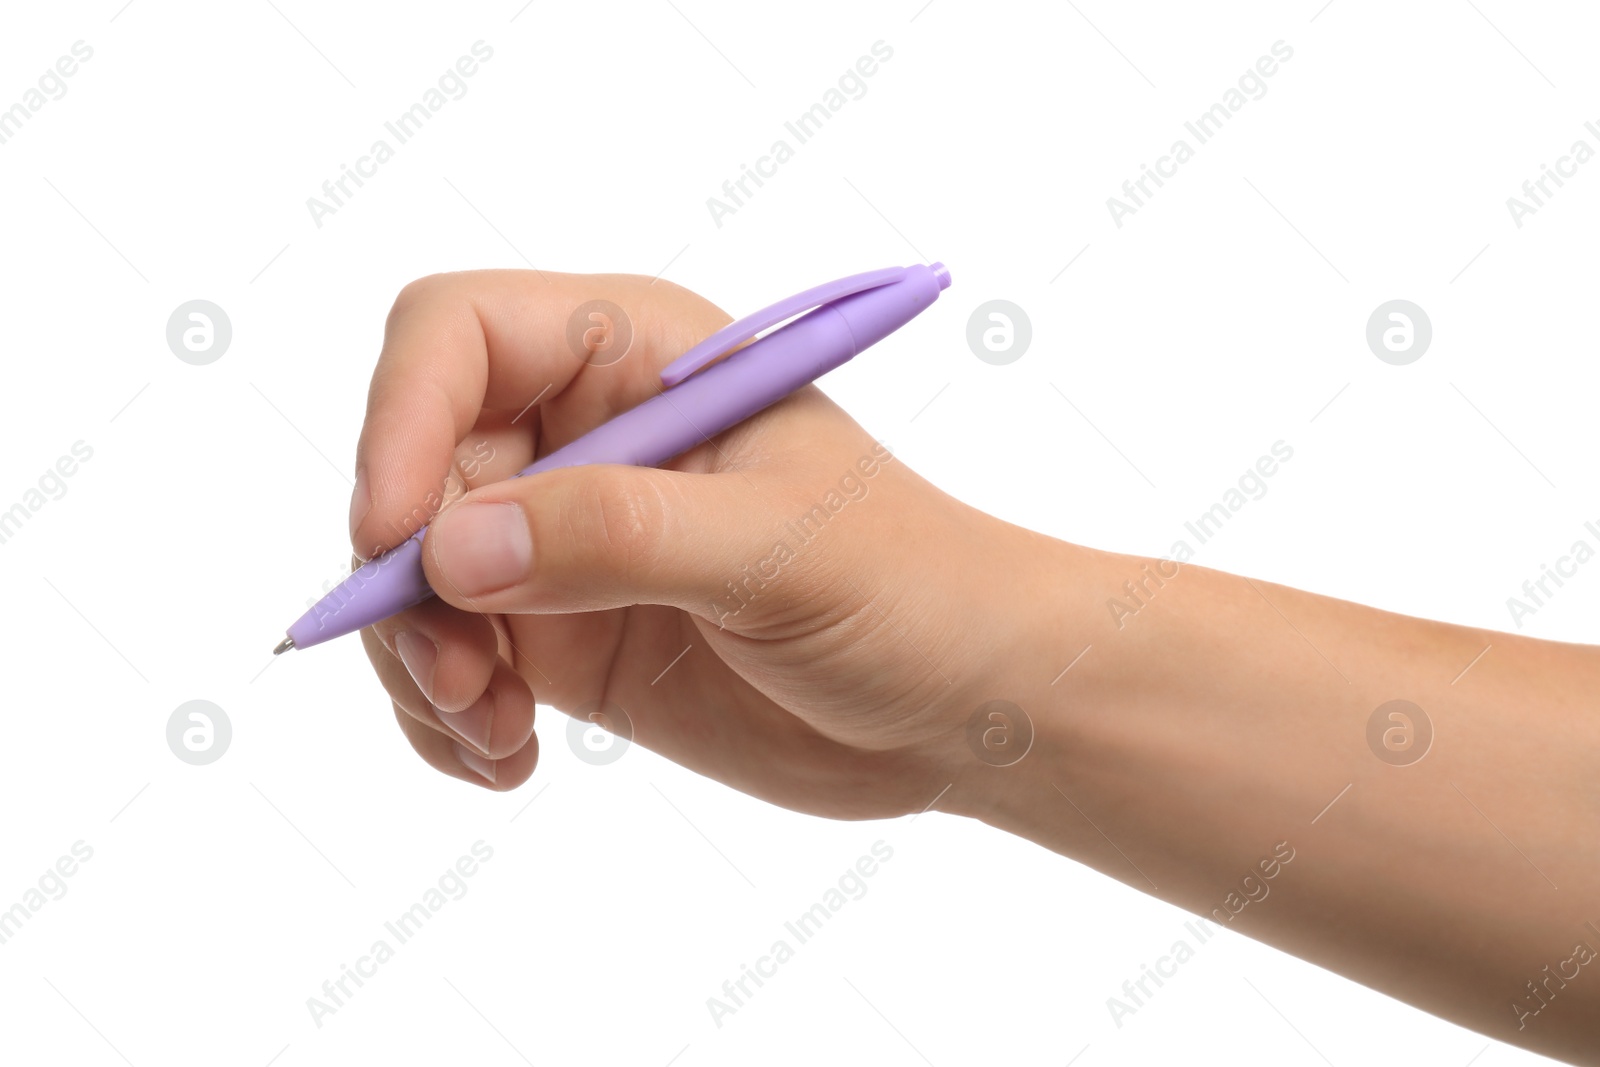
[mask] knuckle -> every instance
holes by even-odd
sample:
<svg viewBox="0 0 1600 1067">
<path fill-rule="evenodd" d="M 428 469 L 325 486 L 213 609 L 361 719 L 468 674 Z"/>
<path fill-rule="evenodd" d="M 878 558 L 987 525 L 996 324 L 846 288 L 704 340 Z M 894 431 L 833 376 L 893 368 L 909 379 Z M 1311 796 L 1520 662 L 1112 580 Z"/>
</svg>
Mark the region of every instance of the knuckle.
<svg viewBox="0 0 1600 1067">
<path fill-rule="evenodd" d="M 446 277 L 442 274 L 433 274 L 416 279 L 404 285 L 397 294 L 389 313 L 388 320 L 390 325 L 413 309 L 426 303 L 437 295 Z"/>
<path fill-rule="evenodd" d="M 649 568 L 658 549 L 668 507 L 656 479 L 641 475 L 643 471 L 605 471 L 589 479 L 586 494 L 594 524 L 592 547 L 612 572 L 628 580 Z"/>
<path fill-rule="evenodd" d="M 386 320 L 386 336 L 392 335 L 397 326 L 418 313 L 442 307 L 450 308 L 445 320 L 458 326 L 472 308 L 467 295 L 470 291 L 468 275 L 462 272 L 447 272 L 427 275 L 413 280 L 402 287 L 396 296 Z"/>
</svg>

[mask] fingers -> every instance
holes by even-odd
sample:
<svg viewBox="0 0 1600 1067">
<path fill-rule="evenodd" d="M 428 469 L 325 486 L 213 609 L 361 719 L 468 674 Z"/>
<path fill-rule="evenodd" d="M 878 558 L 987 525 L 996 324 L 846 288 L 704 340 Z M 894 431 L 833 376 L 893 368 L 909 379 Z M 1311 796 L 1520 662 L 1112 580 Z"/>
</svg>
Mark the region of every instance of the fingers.
<svg viewBox="0 0 1600 1067">
<path fill-rule="evenodd" d="M 737 586 L 751 591 L 775 579 L 785 560 L 775 549 L 770 509 L 751 506 L 751 488 L 743 473 L 706 474 L 598 465 L 554 470 L 477 489 L 440 515 L 423 541 L 423 561 L 428 580 L 443 601 L 476 612 L 584 612 L 642 603 L 674 606 L 716 620 L 719 606 Z"/>
<path fill-rule="evenodd" d="M 433 598 L 405 612 L 374 625 L 373 630 L 386 649 L 399 658 L 424 702 L 443 713 L 461 712 L 477 701 L 488 687 L 497 659 L 497 635 L 491 622 L 484 616 L 459 611 Z"/>
<path fill-rule="evenodd" d="M 486 685 L 465 709 L 445 713 L 427 700 L 401 660 L 384 645 L 372 630 L 363 630 L 363 640 L 380 680 L 396 706 L 424 727 L 462 742 L 480 757 L 497 760 L 513 756 L 529 743 L 534 729 L 534 697 L 525 680 L 497 656 L 493 658 Z"/>
<path fill-rule="evenodd" d="M 526 782 L 536 767 L 538 755 L 537 738 L 532 738 L 513 754 L 497 760 L 488 760 L 441 732 L 431 729 L 396 704 L 395 715 L 402 731 L 413 748 L 424 761 L 440 772 L 476 785 L 497 791 L 511 790 Z"/>
<path fill-rule="evenodd" d="M 395 546 L 427 522 L 442 504 L 458 449 L 485 411 L 504 412 L 528 441 L 542 414 L 529 406 L 565 394 L 588 368 L 554 426 L 542 423 L 542 437 L 556 446 L 657 392 L 659 368 L 727 320 L 714 306 L 672 284 L 624 275 L 568 275 L 523 271 L 485 271 L 429 277 L 408 285 L 398 297 L 387 323 L 383 350 L 371 384 L 366 417 L 358 447 L 356 487 L 352 497 L 350 523 L 354 547 L 366 558 Z M 569 339 L 569 321 L 587 302 L 604 300 L 622 309 L 628 334 L 626 354 L 613 364 L 590 367 L 584 331 Z"/>
</svg>

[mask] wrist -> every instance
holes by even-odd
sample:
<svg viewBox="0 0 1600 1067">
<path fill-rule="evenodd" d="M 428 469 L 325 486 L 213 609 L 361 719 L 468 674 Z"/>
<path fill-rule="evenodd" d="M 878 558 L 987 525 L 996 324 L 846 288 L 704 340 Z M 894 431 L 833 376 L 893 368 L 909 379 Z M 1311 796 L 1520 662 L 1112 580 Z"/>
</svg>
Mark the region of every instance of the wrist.
<svg viewBox="0 0 1600 1067">
<path fill-rule="evenodd" d="M 979 617 L 996 621 L 998 636 L 964 694 L 944 771 L 951 786 L 939 809 L 970 817 L 1063 851 L 1051 837 L 1065 803 L 1061 790 L 1083 754 L 1094 751 L 1084 740 L 1085 726 L 1100 716 L 1109 696 L 1129 682 L 1121 665 L 1129 644 L 1106 609 L 1108 591 L 1120 588 L 1122 571 L 1144 562 L 1085 548 L 996 521 L 999 549 L 991 556 L 1004 564 L 981 576 L 987 605 Z"/>
</svg>

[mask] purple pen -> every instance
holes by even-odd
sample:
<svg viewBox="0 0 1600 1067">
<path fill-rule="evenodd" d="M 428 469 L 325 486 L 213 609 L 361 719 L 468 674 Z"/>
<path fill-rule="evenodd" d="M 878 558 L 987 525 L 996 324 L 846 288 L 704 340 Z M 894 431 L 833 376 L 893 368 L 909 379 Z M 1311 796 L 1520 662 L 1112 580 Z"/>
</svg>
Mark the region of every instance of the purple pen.
<svg viewBox="0 0 1600 1067">
<path fill-rule="evenodd" d="M 596 463 L 658 466 L 761 411 L 893 333 L 933 303 L 950 282 L 949 272 L 941 263 L 860 273 L 811 289 L 726 326 L 679 357 L 661 372 L 664 391 L 528 466 L 517 477 L 559 468 Z M 422 566 L 423 527 L 401 545 L 363 564 L 291 626 L 274 653 L 306 648 L 367 627 L 433 596 Z M 713 365 L 707 365 L 762 332 L 792 317 L 791 321 Z"/>
</svg>

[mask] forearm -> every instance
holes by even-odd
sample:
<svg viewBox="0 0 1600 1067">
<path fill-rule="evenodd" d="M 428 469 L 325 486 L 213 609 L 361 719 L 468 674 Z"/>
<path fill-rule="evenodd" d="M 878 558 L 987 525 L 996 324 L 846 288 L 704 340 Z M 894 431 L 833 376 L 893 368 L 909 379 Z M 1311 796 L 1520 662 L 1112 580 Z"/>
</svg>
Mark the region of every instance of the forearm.
<svg viewBox="0 0 1600 1067">
<path fill-rule="evenodd" d="M 977 764 L 962 776 L 957 802 L 976 815 L 1212 920 L 1497 1038 L 1572 1059 L 1600 1048 L 1600 961 L 1586 955 L 1600 950 L 1600 722 L 1600 659 L 1595 650 L 1423 621 L 1190 565 L 1145 569 L 1146 560 L 1092 552 L 1036 538 L 1024 541 L 1033 563 L 1032 613 L 1009 670 L 1023 681 L 1001 689 L 1030 715 L 1035 733 L 1031 752 L 1009 768 Z M 1407 750 L 1404 721 L 1382 715 L 1375 748 L 1369 742 L 1369 719 L 1393 699 L 1418 705 Z"/>
</svg>

